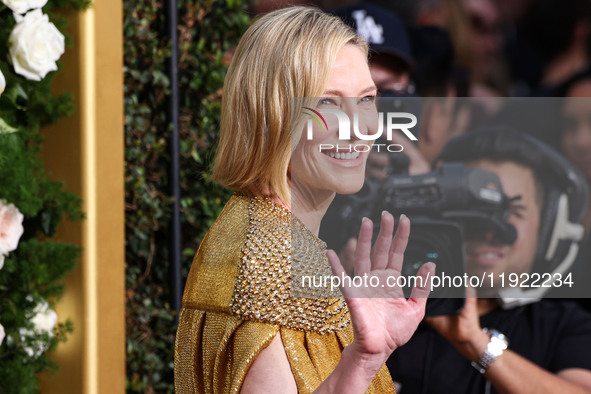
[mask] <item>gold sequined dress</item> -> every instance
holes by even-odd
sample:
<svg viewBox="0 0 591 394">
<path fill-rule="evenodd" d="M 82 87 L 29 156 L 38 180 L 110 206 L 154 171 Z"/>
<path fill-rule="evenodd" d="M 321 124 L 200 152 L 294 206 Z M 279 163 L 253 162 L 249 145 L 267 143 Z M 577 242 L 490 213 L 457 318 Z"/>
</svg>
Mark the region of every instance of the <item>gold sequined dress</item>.
<svg viewBox="0 0 591 394">
<path fill-rule="evenodd" d="M 195 257 L 187 280 L 180 313 L 175 348 L 175 388 L 177 393 L 230 393 L 239 392 L 247 371 L 259 352 L 267 346 L 279 331 L 299 393 L 311 393 L 331 373 L 339 361 L 343 348 L 352 342 L 353 335 L 346 303 L 340 294 L 336 297 L 294 297 L 290 290 L 292 281 L 304 271 L 319 274 L 330 274 L 330 269 L 324 253 L 325 245 L 288 211 L 269 199 L 233 195 L 203 240 Z M 387 369 L 383 367 L 377 374 L 369 388 L 368 393 L 394 393 L 394 388 Z M 303 267 L 291 262 L 311 259 L 316 263 Z"/>
</svg>

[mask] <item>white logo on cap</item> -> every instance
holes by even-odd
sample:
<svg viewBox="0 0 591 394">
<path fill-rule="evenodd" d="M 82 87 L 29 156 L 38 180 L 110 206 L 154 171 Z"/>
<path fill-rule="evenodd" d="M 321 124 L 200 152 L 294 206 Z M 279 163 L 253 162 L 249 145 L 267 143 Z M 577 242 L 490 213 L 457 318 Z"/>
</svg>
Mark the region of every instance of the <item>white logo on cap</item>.
<svg viewBox="0 0 591 394">
<path fill-rule="evenodd" d="M 379 24 L 377 24 L 372 16 L 367 16 L 366 10 L 354 10 L 351 15 L 355 18 L 357 27 L 357 33 L 365 39 L 372 44 L 380 44 L 384 43 L 383 27 Z"/>
</svg>

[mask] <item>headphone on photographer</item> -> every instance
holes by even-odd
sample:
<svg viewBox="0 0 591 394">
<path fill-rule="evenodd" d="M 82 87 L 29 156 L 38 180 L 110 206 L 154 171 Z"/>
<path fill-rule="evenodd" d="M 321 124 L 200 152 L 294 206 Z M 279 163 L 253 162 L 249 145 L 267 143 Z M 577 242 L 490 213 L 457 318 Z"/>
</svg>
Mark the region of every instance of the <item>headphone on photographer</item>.
<svg viewBox="0 0 591 394">
<path fill-rule="evenodd" d="M 586 211 L 589 195 L 586 179 L 566 158 L 544 143 L 526 134 L 518 134 L 519 136 L 532 147 L 536 154 L 541 156 L 541 160 L 544 164 L 544 169 L 535 169 L 536 177 L 540 173 L 544 174 L 544 178 L 537 180 L 543 184 L 544 194 L 544 200 L 540 218 L 540 225 L 537 250 L 532 272 L 543 273 L 549 273 L 551 282 L 558 278 L 558 274 L 565 275 L 574 262 L 579 249 L 578 241 L 582 238 L 584 229 L 580 223 Z M 523 289 L 517 287 L 500 290 L 499 294 L 504 309 L 533 302 L 541 298 L 552 287 L 544 287 Z"/>
<path fill-rule="evenodd" d="M 501 289 L 498 293 L 502 306 L 506 309 L 540 300 L 560 277 L 565 278 L 576 258 L 579 250 L 579 244 L 584 232 L 583 226 L 579 223 L 585 214 L 588 204 L 589 192 L 586 179 L 566 158 L 549 146 L 532 136 L 504 127 L 483 126 L 477 130 L 460 135 L 449 142 L 439 156 L 439 161 L 448 162 L 469 162 L 481 160 L 490 160 L 494 162 L 514 162 L 531 169 L 544 194 L 540 215 L 538 238 L 532 272 L 539 274 L 546 286 L 524 288 L 514 287 Z M 333 223 L 341 223 L 348 217 L 360 218 L 360 214 L 370 217 L 376 207 L 375 202 L 383 198 L 380 194 L 380 186 L 367 182 L 361 193 L 341 200 L 347 204 L 330 206 L 340 219 Z M 404 211 L 410 209 L 409 201 L 414 201 L 414 206 L 420 205 L 422 200 L 407 200 L 408 196 L 403 190 L 398 199 L 405 205 L 399 206 L 392 200 L 383 200 L 390 209 Z M 497 225 L 495 229 L 501 242 L 510 243 L 515 242 L 515 232 L 511 238 L 508 228 Z M 329 242 L 329 234 L 338 235 L 343 231 L 327 230 L 324 224 L 320 229 L 322 239 Z M 393 190 L 399 190 L 401 185 L 411 185 L 409 179 L 400 179 L 390 185 Z M 338 229 L 358 228 L 358 226 L 339 225 Z M 507 225 L 514 231 L 513 226 Z M 506 218 L 500 220 L 505 223 Z"/>
<path fill-rule="evenodd" d="M 449 142 L 439 156 L 440 160 L 448 162 L 458 161 L 465 162 L 483 159 L 486 160 L 515 162 L 532 169 L 537 180 L 543 186 L 544 200 L 540 215 L 540 228 L 538 234 L 538 243 L 532 273 L 543 275 L 547 285 L 552 284 L 561 276 L 565 275 L 574 262 L 579 249 L 578 241 L 582 238 L 584 230 L 580 222 L 587 208 L 589 191 L 585 177 L 565 158 L 551 147 L 531 136 L 508 127 L 488 125 L 456 137 Z M 539 300 L 552 286 L 546 287 L 528 288 L 514 287 L 501 289 L 498 294 L 505 309 L 530 303 Z"/>
</svg>

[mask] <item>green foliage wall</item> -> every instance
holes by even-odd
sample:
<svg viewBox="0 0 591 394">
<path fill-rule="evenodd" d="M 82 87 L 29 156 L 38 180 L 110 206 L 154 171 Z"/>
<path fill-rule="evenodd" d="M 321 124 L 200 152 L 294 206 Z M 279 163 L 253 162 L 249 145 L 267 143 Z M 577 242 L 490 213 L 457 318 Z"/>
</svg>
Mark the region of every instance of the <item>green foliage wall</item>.
<svg viewBox="0 0 591 394">
<path fill-rule="evenodd" d="M 66 339 L 66 334 L 72 331 L 73 327 L 67 316 L 60 316 L 56 327 L 52 321 L 45 329 L 37 318 L 43 311 L 45 322 L 50 314 L 56 315 L 49 309 L 63 292 L 63 278 L 73 269 L 79 258 L 80 250 L 78 246 L 55 241 L 56 228 L 64 216 L 72 220 L 80 220 L 82 216 L 79 197 L 67 191 L 62 183 L 51 180 L 45 170 L 40 155 L 44 137 L 40 130 L 41 125 L 56 121 L 73 112 L 72 96 L 66 94 L 57 96 L 51 93 L 50 85 L 55 72 L 51 72 L 38 81 L 29 79 L 18 73 L 9 61 L 9 38 L 17 22 L 12 11 L 0 1 L 0 71 L 4 77 L 6 87 L 0 97 L 0 207 L 12 206 L 25 216 L 22 225 L 24 232 L 20 238 L 16 249 L 5 254 L 4 264 L 0 272 L 0 324 L 4 329 L 0 338 L 0 393 L 35 393 L 40 388 L 35 374 L 42 371 L 56 372 L 58 366 L 46 357 L 45 351 L 55 349 L 58 343 Z M 88 0 L 56 0 L 47 2 L 42 11 L 59 30 L 67 21 L 55 14 L 54 10 L 81 10 L 89 5 Z M 4 235 L 8 225 L 0 216 L 0 235 Z"/>
<path fill-rule="evenodd" d="M 126 311 L 128 392 L 173 392 L 173 350 L 176 327 L 174 321 L 175 314 L 170 305 L 168 228 L 171 212 L 171 200 L 168 196 L 168 141 L 170 130 L 166 117 L 167 97 L 170 83 L 166 73 L 166 62 L 170 52 L 166 29 L 165 0 L 124 0 L 125 126 L 126 160 L 126 271 L 127 305 Z M 183 282 L 193 256 L 202 238 L 229 196 L 229 192 L 206 180 L 218 131 L 221 90 L 228 63 L 228 51 L 235 46 L 249 23 L 245 4 L 239 0 L 197 1 L 179 0 L 179 44 L 181 161 L 183 256 Z"/>
</svg>

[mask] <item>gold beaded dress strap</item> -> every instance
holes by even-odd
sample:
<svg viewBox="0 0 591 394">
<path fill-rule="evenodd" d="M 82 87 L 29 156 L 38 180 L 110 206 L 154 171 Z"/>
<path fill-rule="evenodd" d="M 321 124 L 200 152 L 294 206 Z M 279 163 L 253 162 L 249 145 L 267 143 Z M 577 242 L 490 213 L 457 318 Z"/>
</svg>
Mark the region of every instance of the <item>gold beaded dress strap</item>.
<svg viewBox="0 0 591 394">
<path fill-rule="evenodd" d="M 294 216 L 287 210 L 269 199 L 253 198 L 249 206 L 249 226 L 234 290 L 231 308 L 231 312 L 245 319 L 266 322 L 297 330 L 327 333 L 341 330 L 350 325 L 350 318 L 346 304 L 340 292 L 330 292 L 325 288 L 299 288 L 301 276 L 305 274 L 321 277 L 332 275 L 325 253 L 326 245 L 316 237 Z"/>
</svg>

